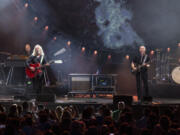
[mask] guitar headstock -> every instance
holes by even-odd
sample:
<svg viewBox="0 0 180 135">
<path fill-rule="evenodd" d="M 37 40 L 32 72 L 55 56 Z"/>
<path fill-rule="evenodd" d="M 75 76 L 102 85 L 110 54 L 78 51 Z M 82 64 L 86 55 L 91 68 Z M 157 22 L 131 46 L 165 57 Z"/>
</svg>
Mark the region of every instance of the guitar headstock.
<svg viewBox="0 0 180 135">
<path fill-rule="evenodd" d="M 54 63 L 58 64 L 62 64 L 64 62 L 61 60 L 55 60 Z"/>
</svg>

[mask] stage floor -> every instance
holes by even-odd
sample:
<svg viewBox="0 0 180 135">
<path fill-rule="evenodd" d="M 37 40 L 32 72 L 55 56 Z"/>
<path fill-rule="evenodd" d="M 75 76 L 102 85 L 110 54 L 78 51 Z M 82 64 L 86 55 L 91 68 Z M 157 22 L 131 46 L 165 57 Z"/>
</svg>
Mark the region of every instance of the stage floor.
<svg viewBox="0 0 180 135">
<path fill-rule="evenodd" d="M 64 104 L 62 103 L 67 104 L 113 104 L 113 99 L 103 98 L 64 98 L 58 97 L 60 98 L 57 98 L 55 102 L 58 103 Z"/>
<path fill-rule="evenodd" d="M 113 99 L 101 98 L 64 98 L 58 97 L 60 98 L 57 98 L 55 103 L 66 104 L 113 104 Z M 142 105 L 148 105 L 146 104 L 151 105 L 149 104 L 156 105 L 180 105 L 180 99 L 176 99 L 160 98 L 153 98 L 153 101 L 151 102 L 146 103 L 142 103 Z M 133 101 L 132 104 L 132 105 L 136 105 L 138 103 L 137 101 Z"/>
<path fill-rule="evenodd" d="M 46 103 L 50 104 L 54 104 L 58 105 L 59 104 L 64 105 L 71 104 L 88 105 L 86 104 L 98 105 L 107 104 L 112 105 L 113 103 L 113 96 L 104 96 L 103 93 L 100 97 L 98 96 L 90 97 L 90 94 L 89 97 L 85 95 L 86 96 L 68 97 L 67 95 L 67 91 L 66 94 L 62 94 L 59 96 L 57 95 L 55 99 L 55 102 L 51 102 L 51 103 L 47 101 Z M 0 87 L 0 103 L 21 103 L 25 101 L 37 101 L 34 99 L 27 99 L 22 96 L 25 95 L 26 95 L 25 89 L 20 87 Z M 152 96 L 154 97 L 152 102 L 148 103 L 148 105 L 180 105 L 180 100 L 177 96 L 176 98 L 174 97 L 167 98 L 162 96 Z M 47 94 L 46 95 L 46 96 L 50 94 L 56 94 L 52 92 L 56 91 L 58 91 L 51 88 L 49 91 L 51 93 Z M 138 104 L 136 100 L 133 97 L 133 100 L 132 105 L 136 105 Z M 140 105 L 147 105 L 147 103 L 143 103 Z M 173 91 L 172 89 L 169 89 L 169 93 L 170 91 L 174 92 Z M 158 90 L 156 90 L 157 95 L 158 94 Z M 159 91 L 161 90 L 160 88 Z M 162 98 L 159 98 L 160 97 Z"/>
<path fill-rule="evenodd" d="M 103 105 L 101 104 L 113 105 L 113 99 L 111 98 L 76 98 L 70 97 L 72 98 L 64 97 L 56 97 L 56 98 L 55 102 L 45 102 L 44 103 L 48 104 L 52 104 L 71 105 L 87 105 L 91 104 L 92 105 Z M 180 105 L 180 99 L 161 98 L 153 98 L 153 102 L 143 103 L 140 105 Z M 36 102 L 36 100 L 35 99 L 31 99 L 27 100 L 15 98 L 14 96 L 5 96 L 1 95 L 0 98 L 0 103 L 21 103 L 25 101 Z M 133 105 L 137 105 L 138 103 L 137 101 L 133 101 L 132 104 Z M 39 102 L 39 103 L 43 103 L 43 102 Z"/>
</svg>

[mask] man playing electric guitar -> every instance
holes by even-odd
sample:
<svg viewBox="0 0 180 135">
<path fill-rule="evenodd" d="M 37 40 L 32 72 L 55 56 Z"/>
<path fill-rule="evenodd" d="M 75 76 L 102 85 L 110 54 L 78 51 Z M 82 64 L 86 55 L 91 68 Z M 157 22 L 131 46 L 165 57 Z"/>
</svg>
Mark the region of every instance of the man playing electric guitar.
<svg viewBox="0 0 180 135">
<path fill-rule="evenodd" d="M 148 79 L 148 67 L 150 67 L 150 65 L 148 63 L 150 60 L 149 56 L 146 54 L 146 50 L 145 46 L 140 46 L 139 49 L 139 55 L 135 56 L 131 64 L 132 71 L 136 73 L 136 83 L 137 91 L 138 101 L 141 102 L 141 101 L 146 98 L 142 98 L 144 97 L 149 97 Z M 142 89 L 141 85 L 143 81 L 144 90 L 143 88 L 143 91 L 144 95 L 142 95 Z"/>
<path fill-rule="evenodd" d="M 44 53 L 42 47 L 40 45 L 36 45 L 34 48 L 32 55 L 27 59 L 26 64 L 27 68 L 34 73 L 34 75 L 29 77 L 32 79 L 33 85 L 33 89 L 37 91 L 35 92 L 38 94 L 40 94 L 42 89 L 43 83 L 43 68 L 41 68 L 41 65 L 44 65 L 49 66 L 49 65 L 46 61 L 44 57 Z"/>
</svg>

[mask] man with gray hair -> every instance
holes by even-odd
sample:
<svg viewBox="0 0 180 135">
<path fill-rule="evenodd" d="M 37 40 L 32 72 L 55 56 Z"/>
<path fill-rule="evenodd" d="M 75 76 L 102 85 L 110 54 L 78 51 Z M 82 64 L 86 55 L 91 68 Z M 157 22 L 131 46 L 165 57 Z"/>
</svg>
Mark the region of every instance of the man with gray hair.
<svg viewBox="0 0 180 135">
<path fill-rule="evenodd" d="M 132 61 L 131 66 L 133 72 L 135 73 L 136 77 L 136 81 L 137 91 L 138 101 L 140 102 L 144 99 L 146 99 L 146 97 L 149 97 L 148 80 L 148 67 L 150 67 L 149 62 L 150 62 L 150 58 L 149 57 L 146 53 L 146 47 L 142 45 L 142 46 L 139 47 L 139 54 L 137 56 L 136 55 Z M 142 81 L 143 83 L 144 89 L 142 89 Z M 141 93 L 143 92 L 144 94 Z"/>
</svg>

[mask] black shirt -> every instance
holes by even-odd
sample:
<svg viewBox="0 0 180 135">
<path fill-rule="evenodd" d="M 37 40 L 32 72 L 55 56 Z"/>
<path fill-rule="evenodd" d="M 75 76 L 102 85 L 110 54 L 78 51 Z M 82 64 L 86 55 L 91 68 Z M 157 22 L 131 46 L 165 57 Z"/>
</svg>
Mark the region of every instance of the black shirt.
<svg viewBox="0 0 180 135">
<path fill-rule="evenodd" d="M 144 63 L 148 63 L 150 61 L 150 57 L 146 54 L 142 56 L 140 55 L 138 55 L 134 57 L 133 62 L 135 65 L 135 66 L 142 65 Z M 141 68 L 142 73 L 143 71 L 147 71 L 147 67 L 145 66 Z"/>
</svg>

